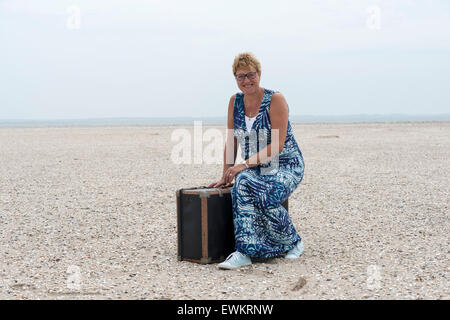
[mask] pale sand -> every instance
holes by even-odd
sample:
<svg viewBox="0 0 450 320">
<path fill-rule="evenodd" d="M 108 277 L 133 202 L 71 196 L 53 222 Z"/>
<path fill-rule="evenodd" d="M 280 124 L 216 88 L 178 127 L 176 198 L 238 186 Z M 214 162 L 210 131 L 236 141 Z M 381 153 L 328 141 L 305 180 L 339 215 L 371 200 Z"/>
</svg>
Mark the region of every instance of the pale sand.
<svg viewBox="0 0 450 320">
<path fill-rule="evenodd" d="M 0 128 L 0 299 L 338 299 L 449 299 L 449 263 L 450 123 L 361 124 L 296 124 L 294 132 L 305 158 L 306 168 L 303 181 L 290 198 L 290 215 L 305 244 L 305 252 L 300 259 L 293 261 L 278 258 L 233 271 L 218 270 L 216 265 L 203 265 L 177 261 L 176 211 L 175 191 L 179 188 L 204 185 L 220 177 L 222 165 L 175 165 L 170 160 L 170 152 L 175 143 L 170 140 L 171 131 L 179 127 L 85 127 L 51 128 Z M 76 278 L 76 266 L 80 271 L 80 283 Z"/>
</svg>

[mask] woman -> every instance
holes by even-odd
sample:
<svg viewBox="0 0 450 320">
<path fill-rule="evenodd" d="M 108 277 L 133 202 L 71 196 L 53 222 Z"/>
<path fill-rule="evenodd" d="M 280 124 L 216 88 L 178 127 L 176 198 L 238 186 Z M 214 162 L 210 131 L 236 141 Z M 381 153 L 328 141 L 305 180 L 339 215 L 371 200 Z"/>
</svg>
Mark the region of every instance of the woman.
<svg viewBox="0 0 450 320">
<path fill-rule="evenodd" d="M 285 258 L 292 259 L 298 258 L 303 253 L 303 245 L 300 237 L 296 231 L 286 209 L 281 205 L 296 188 L 302 180 L 304 169 L 304 163 L 302 154 L 293 135 L 292 128 L 288 119 L 288 106 L 282 94 L 260 87 L 261 67 L 259 62 L 252 53 L 243 53 L 236 56 L 233 65 L 233 72 L 239 88 L 242 92 L 231 96 L 228 108 L 228 131 L 224 154 L 223 176 L 219 181 L 211 183 L 208 187 L 219 187 L 235 181 L 231 191 L 236 251 L 228 256 L 226 260 L 218 265 L 221 269 L 233 269 L 251 264 L 251 258 L 267 258 L 277 256 L 286 252 Z M 243 163 L 235 164 L 238 141 L 241 147 Z"/>
</svg>

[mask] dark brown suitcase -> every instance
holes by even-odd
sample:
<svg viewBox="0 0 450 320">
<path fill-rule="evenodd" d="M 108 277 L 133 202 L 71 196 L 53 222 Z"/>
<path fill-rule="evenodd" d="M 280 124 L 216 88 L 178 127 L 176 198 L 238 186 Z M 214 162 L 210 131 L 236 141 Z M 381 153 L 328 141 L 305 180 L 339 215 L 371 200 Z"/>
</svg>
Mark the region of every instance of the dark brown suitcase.
<svg viewBox="0 0 450 320">
<path fill-rule="evenodd" d="M 219 188 L 211 188 L 203 187 L 178 189 L 176 193 L 177 201 L 178 261 L 184 260 L 204 264 L 222 262 L 231 253 L 235 251 L 234 230 L 232 212 L 231 186 Z M 288 211 L 288 199 L 282 204 Z"/>
</svg>

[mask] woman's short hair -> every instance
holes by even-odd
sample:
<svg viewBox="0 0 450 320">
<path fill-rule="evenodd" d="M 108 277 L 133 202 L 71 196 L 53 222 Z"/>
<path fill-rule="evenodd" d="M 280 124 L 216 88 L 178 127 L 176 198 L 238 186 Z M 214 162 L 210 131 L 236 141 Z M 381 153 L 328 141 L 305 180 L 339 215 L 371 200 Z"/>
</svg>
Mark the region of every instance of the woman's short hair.
<svg viewBox="0 0 450 320">
<path fill-rule="evenodd" d="M 233 74 L 236 75 L 237 69 L 240 67 L 251 67 L 255 68 L 258 74 L 261 75 L 261 65 L 259 61 L 253 53 L 249 52 L 245 52 L 237 55 L 234 60 L 233 65 Z"/>
</svg>

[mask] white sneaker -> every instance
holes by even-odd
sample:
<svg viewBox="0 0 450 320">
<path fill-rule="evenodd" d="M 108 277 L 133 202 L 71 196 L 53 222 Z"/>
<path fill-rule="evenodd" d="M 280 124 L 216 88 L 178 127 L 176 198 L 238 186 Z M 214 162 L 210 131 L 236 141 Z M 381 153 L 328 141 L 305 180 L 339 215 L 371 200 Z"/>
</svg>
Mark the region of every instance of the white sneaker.
<svg viewBox="0 0 450 320">
<path fill-rule="evenodd" d="M 225 261 L 219 264 L 218 267 L 221 269 L 234 269 L 252 264 L 250 257 L 237 251 L 235 251 L 228 256 Z"/>
<path fill-rule="evenodd" d="M 304 246 L 302 241 L 300 240 L 295 246 L 295 247 L 288 251 L 288 252 L 285 257 L 287 259 L 295 259 L 299 258 L 302 254 L 304 250 Z"/>
</svg>

